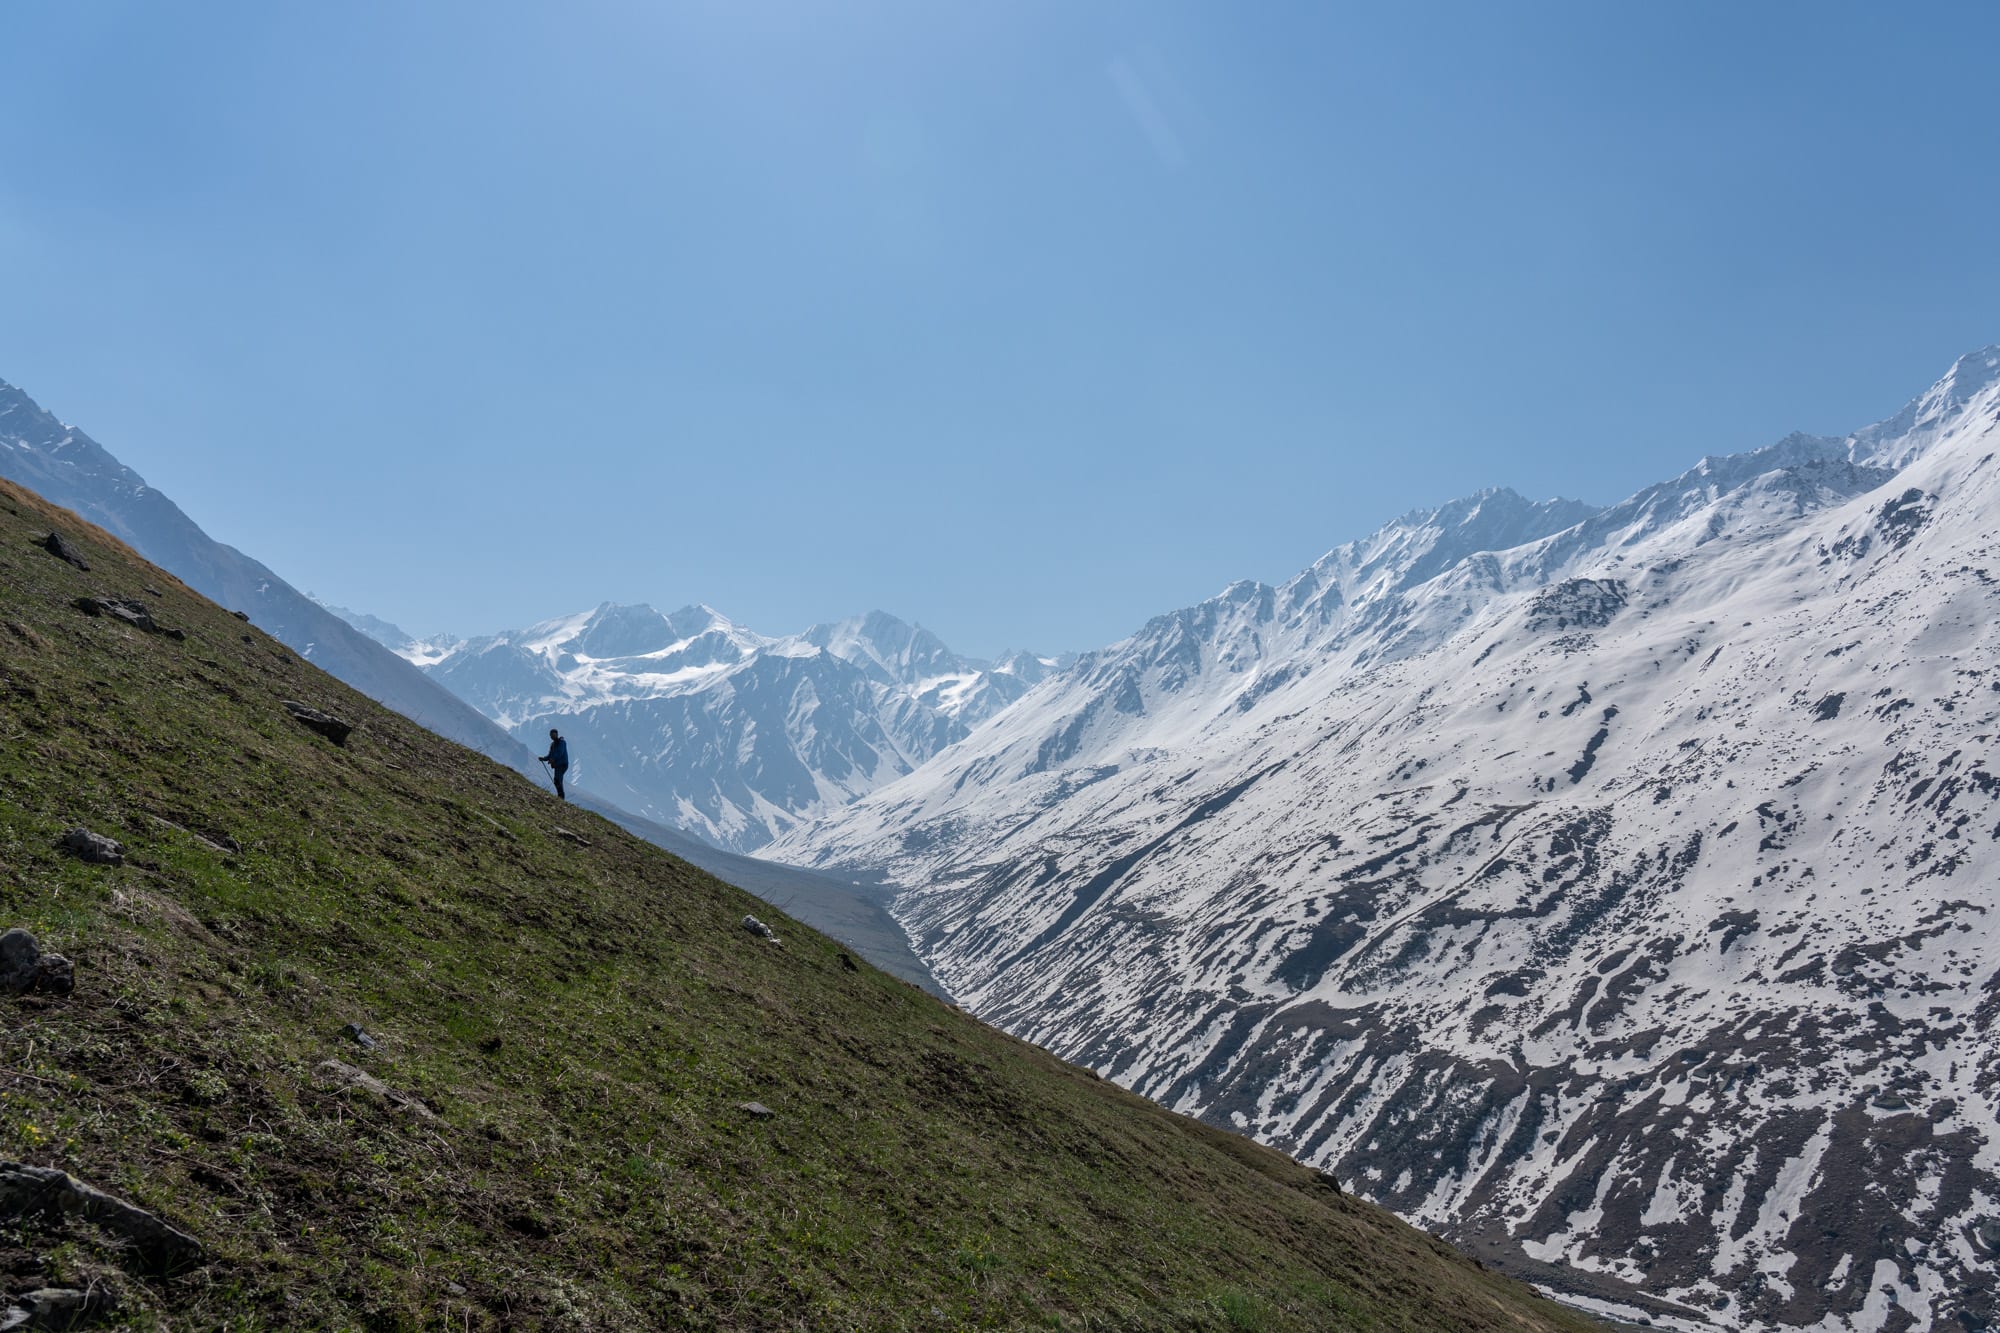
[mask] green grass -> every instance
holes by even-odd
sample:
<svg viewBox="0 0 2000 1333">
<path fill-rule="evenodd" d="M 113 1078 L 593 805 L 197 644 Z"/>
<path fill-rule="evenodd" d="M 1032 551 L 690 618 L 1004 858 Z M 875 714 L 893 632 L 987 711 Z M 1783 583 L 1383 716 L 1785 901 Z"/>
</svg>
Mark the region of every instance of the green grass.
<svg viewBox="0 0 2000 1333">
<path fill-rule="evenodd" d="M 1329 1192 L 1288 1158 L 1157 1108 L 867 967 L 845 969 L 839 947 L 760 903 L 357 696 L 97 532 L 0 482 L 0 925 L 22 924 L 76 962 L 76 995 L 0 1001 L 0 1156 L 59 1167 L 158 1211 L 210 1247 L 209 1265 L 165 1280 L 126 1273 L 101 1236 L 17 1227 L 0 1232 L 0 1275 L 17 1291 L 68 1273 L 118 1284 L 134 1327 L 405 1328 L 1547 1330 L 1589 1327 L 1372 1207 Z M 436 1111 L 434 1122 L 319 1080 L 326 1059 L 351 1062 Z M 78 595 L 140 595 L 182 643 L 70 609 Z M 126 866 L 86 867 L 53 848 L 78 823 L 125 842 Z M 344 750 L 304 730 L 279 705 L 300 698 L 357 725 Z M 81 573 L 29 544 L 54 524 L 94 565 Z M 783 948 L 754 939 L 737 924 L 747 911 L 776 922 Z M 339 1034 L 351 1020 L 382 1040 L 367 1054 Z M 760 1121 L 737 1108 L 754 1099 L 777 1113 Z"/>
</svg>

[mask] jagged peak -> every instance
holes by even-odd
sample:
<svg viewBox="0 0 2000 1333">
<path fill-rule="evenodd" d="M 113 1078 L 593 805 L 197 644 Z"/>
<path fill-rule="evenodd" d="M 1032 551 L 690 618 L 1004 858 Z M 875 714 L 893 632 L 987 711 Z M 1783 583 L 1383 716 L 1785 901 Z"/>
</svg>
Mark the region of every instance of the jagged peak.
<svg viewBox="0 0 2000 1333">
<path fill-rule="evenodd" d="M 1841 439 L 1795 431 L 1775 443 L 1735 454 L 1704 455 L 1696 464 L 1665 485 L 1673 486 L 1720 473 L 1738 474 L 1749 468 L 1768 470 L 1811 462 L 1827 461 L 1845 456 L 1845 443 Z"/>
</svg>

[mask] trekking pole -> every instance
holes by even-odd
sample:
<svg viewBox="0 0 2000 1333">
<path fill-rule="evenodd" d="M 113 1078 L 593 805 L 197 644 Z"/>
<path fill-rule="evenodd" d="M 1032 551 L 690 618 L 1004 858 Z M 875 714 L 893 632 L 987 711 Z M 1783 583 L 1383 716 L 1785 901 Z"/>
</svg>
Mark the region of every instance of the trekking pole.
<svg viewBox="0 0 2000 1333">
<path fill-rule="evenodd" d="M 547 759 L 538 757 L 538 760 L 542 765 L 545 771 L 545 775 L 548 776 L 553 784 L 553 771 Z"/>
</svg>

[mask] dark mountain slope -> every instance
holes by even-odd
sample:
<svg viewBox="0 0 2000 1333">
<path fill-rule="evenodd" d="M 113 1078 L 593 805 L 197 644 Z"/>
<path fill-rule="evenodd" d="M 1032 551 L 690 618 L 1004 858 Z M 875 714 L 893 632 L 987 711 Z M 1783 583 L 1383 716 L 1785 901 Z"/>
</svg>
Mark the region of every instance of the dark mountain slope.
<svg viewBox="0 0 2000 1333">
<path fill-rule="evenodd" d="M 300 593 L 263 564 L 206 534 L 178 505 L 85 433 L 64 424 L 19 389 L 0 379 L 0 474 L 104 527 L 202 594 L 231 610 L 244 612 L 264 631 L 354 688 L 438 733 L 538 780 L 542 776 L 531 751 L 456 695 L 340 616 Z M 833 876 L 798 872 L 724 852 L 676 829 L 635 817 L 593 794 L 588 780 L 578 798 L 608 818 L 834 934 L 899 976 L 939 989 L 893 920 L 865 891 Z"/>
<path fill-rule="evenodd" d="M 345 682 L 437 732 L 526 773 L 535 767 L 529 753 L 496 725 L 366 635 L 300 593 L 260 562 L 210 537 L 172 501 L 84 433 L 64 424 L 17 388 L 0 379 L 0 474 L 114 533 L 209 599 L 250 616 L 257 625 Z"/>
<path fill-rule="evenodd" d="M 206 1262 L 171 1276 L 142 1276 L 89 1225 L 39 1218 L 0 1229 L 0 1277 L 14 1291 L 60 1284 L 115 1292 L 130 1323 L 186 1327 L 965 1328 L 1563 1329 L 1584 1325 L 1272 1152 L 1164 1111 L 963 1016 L 775 913 L 776 946 L 740 926 L 762 904 L 356 694 L 72 517 L 0 482 L 0 894 L 6 917 L 76 960 L 75 995 L 0 999 L 0 1155 L 65 1170 L 158 1213 L 202 1242 Z M 88 865 L 57 852 L 57 839 L 79 824 L 124 842 L 123 865 Z M 181 640 L 76 609 L 78 597 L 134 597 Z M 282 701 L 301 700 L 355 725 L 343 748 L 294 721 Z M 91 561 L 87 574 L 32 544 L 53 525 Z M 374 1034 L 373 1050 L 341 1033 L 351 1022 Z"/>
</svg>

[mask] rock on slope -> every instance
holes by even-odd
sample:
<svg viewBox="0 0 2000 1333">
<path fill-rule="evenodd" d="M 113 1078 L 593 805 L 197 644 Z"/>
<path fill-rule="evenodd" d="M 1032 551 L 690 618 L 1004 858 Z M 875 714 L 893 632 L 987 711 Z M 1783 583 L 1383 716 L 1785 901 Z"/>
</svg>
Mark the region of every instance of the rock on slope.
<svg viewBox="0 0 2000 1333">
<path fill-rule="evenodd" d="M 1403 1214 L 1520 1268 L 1571 1264 L 1595 1294 L 1677 1327 L 1899 1330 L 1994 1327 L 2000 1220 L 2000 916 L 2000 348 L 1972 355 L 1896 418 L 1842 441 L 1796 436 L 1761 452 L 1713 460 L 1602 512 L 1499 525 L 1514 545 L 1453 541 L 1468 513 L 1520 501 L 1490 494 L 1339 549 L 1280 589 L 1244 584 L 1082 661 L 923 769 L 768 849 L 772 856 L 887 875 L 921 953 L 975 1011 L 1173 1106 L 1242 1128 L 1339 1173 Z"/>
<path fill-rule="evenodd" d="M 1559 1333 L 1582 1324 L 1274 1152 L 1177 1116 L 983 1025 L 862 964 L 804 926 L 360 696 L 132 554 L 113 538 L 0 481 L 0 896 L 7 918 L 73 962 L 73 988 L 0 999 L 0 1146 L 46 1182 L 70 1171 L 158 1218 L 190 1242 L 156 1250 L 161 1274 L 65 1208 L 14 1215 L 0 1237 L 0 1272 L 22 1287 L 70 1280 L 132 1327 L 708 1329 L 1072 1328 L 1317 1330 L 1331 1326 Z M 77 607 L 79 597 L 141 599 L 179 639 Z M 78 825 L 122 842 L 122 863 L 77 860 L 57 846 Z M 300 701 L 352 724 L 340 746 L 299 722 L 284 701 Z M 67 533 L 90 566 L 85 572 L 34 544 L 52 526 Z M 775 924 L 780 946 L 741 927 L 749 911 Z"/>
<path fill-rule="evenodd" d="M 995 665 L 957 656 L 931 633 L 879 612 L 778 639 L 759 635 L 700 605 L 665 615 L 650 607 L 606 604 L 588 612 L 481 639 L 411 642 L 391 625 L 374 630 L 433 678 L 532 745 L 557 726 L 576 741 L 579 782 L 618 805 L 698 834 L 725 849 L 751 850 L 803 819 L 830 810 L 911 770 L 1020 696 L 1053 663 L 1021 653 Z"/>
</svg>

